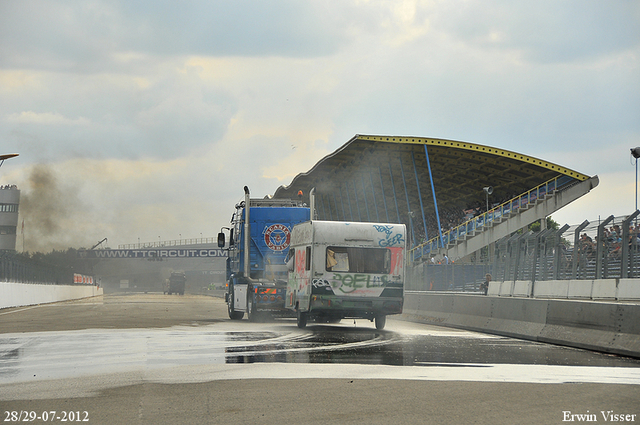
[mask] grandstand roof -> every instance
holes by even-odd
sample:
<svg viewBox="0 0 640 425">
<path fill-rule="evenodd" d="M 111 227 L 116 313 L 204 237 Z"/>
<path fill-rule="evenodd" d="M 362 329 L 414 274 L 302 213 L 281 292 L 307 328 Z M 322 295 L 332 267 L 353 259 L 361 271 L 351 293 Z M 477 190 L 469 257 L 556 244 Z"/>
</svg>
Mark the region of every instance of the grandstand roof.
<svg viewBox="0 0 640 425">
<path fill-rule="evenodd" d="M 589 176 L 541 159 L 503 149 L 466 142 L 431 138 L 394 136 L 355 135 L 352 139 L 317 163 L 311 170 L 297 175 L 288 186 L 280 186 L 273 195 L 277 198 L 295 198 L 299 190 L 304 191 L 303 199 L 308 200 L 309 191 L 316 187 L 316 211 L 321 219 L 391 222 L 409 222 L 409 211 L 413 212 L 414 223 L 422 223 L 421 210 L 429 218 L 435 217 L 434 189 L 439 213 L 441 217 L 449 211 L 457 211 L 479 206 L 484 207 L 486 200 L 483 188 L 491 186 L 494 192 L 489 196 L 490 204 L 505 201 L 562 175 L 567 183 L 587 180 Z"/>
</svg>

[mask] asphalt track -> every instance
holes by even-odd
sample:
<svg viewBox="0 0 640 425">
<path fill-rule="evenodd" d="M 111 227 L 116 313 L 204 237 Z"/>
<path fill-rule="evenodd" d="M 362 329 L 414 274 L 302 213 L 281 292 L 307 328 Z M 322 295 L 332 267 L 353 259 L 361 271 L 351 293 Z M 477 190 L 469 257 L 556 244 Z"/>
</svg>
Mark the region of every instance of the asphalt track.
<svg viewBox="0 0 640 425">
<path fill-rule="evenodd" d="M 170 296 L 159 294 L 114 295 L 47 305 L 0 310 L 0 420 L 8 424 L 22 412 L 34 412 L 34 423 L 43 423 L 43 412 L 47 412 L 48 422 L 78 421 L 96 424 L 170 424 L 203 423 L 238 424 L 326 423 L 355 424 L 421 423 L 438 424 L 555 424 L 584 421 L 611 422 L 611 412 L 627 422 L 640 422 L 640 360 L 396 320 L 389 320 L 385 331 L 377 331 L 369 321 L 344 321 L 337 325 L 314 325 L 300 331 L 293 320 L 279 320 L 260 323 L 227 320 L 225 304 L 218 298 L 192 295 Z"/>
</svg>

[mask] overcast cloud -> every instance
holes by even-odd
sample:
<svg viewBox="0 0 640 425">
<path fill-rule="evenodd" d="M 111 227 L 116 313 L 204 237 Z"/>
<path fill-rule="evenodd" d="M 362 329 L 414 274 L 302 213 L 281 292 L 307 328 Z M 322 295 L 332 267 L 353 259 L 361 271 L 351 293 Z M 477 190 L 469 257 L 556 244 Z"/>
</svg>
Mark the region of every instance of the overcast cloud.
<svg viewBox="0 0 640 425">
<path fill-rule="evenodd" d="M 110 245 L 215 235 L 229 220 L 233 206 L 242 196 L 242 187 L 247 184 L 255 197 L 270 194 L 357 134 L 385 134 L 447 138 L 505 148 L 551 161 L 589 175 L 598 175 L 602 184 L 591 193 L 553 216 L 559 221 L 574 224 L 601 216 L 629 214 L 634 209 L 635 169 L 628 149 L 640 145 L 640 3 L 633 1 L 439 1 L 401 0 L 139 1 L 0 1 L 0 153 L 20 153 L 0 168 L 0 184 L 17 184 L 28 201 L 21 210 L 27 250 L 89 246 L 107 236 Z M 43 190 L 58 194 L 38 204 L 36 197 Z"/>
</svg>

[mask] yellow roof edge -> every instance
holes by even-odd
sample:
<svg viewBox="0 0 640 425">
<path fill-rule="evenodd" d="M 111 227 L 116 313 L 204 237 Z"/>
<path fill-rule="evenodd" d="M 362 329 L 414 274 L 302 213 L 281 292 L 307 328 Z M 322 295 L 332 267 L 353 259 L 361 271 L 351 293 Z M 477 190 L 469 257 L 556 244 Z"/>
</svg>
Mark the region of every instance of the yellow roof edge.
<svg viewBox="0 0 640 425">
<path fill-rule="evenodd" d="M 358 135 L 351 140 L 353 141 L 356 139 L 380 142 L 404 144 L 421 144 L 431 146 L 438 146 L 449 147 L 492 154 L 511 159 L 515 159 L 527 163 L 539 166 L 575 178 L 580 181 L 584 181 L 590 178 L 589 176 L 559 165 L 530 156 L 503 149 L 467 142 L 434 138 L 399 136 Z"/>
</svg>

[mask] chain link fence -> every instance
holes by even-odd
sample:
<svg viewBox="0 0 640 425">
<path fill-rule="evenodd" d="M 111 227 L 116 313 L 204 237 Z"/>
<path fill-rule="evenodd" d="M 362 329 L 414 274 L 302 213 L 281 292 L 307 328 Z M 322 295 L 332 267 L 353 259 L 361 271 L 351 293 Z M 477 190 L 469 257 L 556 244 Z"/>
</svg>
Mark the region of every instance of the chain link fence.
<svg viewBox="0 0 640 425">
<path fill-rule="evenodd" d="M 566 225 L 558 229 L 548 229 L 537 232 L 527 231 L 517 232 L 496 242 L 493 246 L 484 248 L 476 258 L 480 261 L 474 264 L 463 263 L 431 264 L 428 260 L 421 263 L 415 263 L 409 268 L 407 282 L 405 286 L 406 290 L 419 290 L 480 292 L 479 286 L 485 279 L 486 274 L 491 274 L 494 281 L 512 281 L 587 280 L 618 278 L 640 278 L 640 226 L 637 221 L 640 210 L 631 215 L 619 217 L 610 216 L 606 219 L 591 223 L 586 221 L 579 225 L 572 226 Z"/>
<path fill-rule="evenodd" d="M 629 216 L 617 217 L 611 216 L 594 224 L 586 221 L 577 226 L 566 225 L 557 230 L 549 229 L 538 232 L 529 232 L 513 235 L 502 239 L 496 243 L 493 259 L 495 266 L 494 280 L 507 281 L 523 280 L 528 281 L 565 280 L 569 279 L 584 280 L 616 278 L 632 278 L 640 276 L 640 264 L 638 232 L 639 228 L 634 221 L 639 213 L 637 212 Z"/>
</svg>

